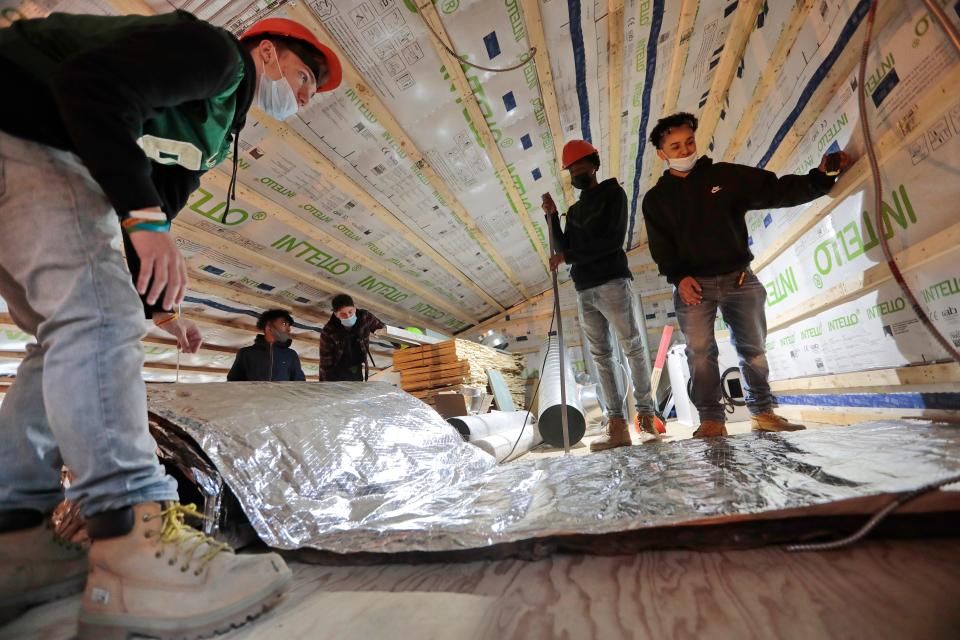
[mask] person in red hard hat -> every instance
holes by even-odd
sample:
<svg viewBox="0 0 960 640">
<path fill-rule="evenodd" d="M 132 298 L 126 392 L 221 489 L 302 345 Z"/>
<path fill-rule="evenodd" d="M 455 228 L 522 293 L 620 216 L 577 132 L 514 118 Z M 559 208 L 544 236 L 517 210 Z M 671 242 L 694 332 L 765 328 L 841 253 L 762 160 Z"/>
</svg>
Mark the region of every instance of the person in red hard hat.
<svg viewBox="0 0 960 640">
<path fill-rule="evenodd" d="M 608 431 L 605 437 L 596 440 L 589 445 L 593 452 L 632 444 L 624 408 L 624 399 L 617 386 L 616 371 L 609 335 L 612 326 L 629 364 L 640 428 L 648 437 L 646 441 L 653 442 L 660 438 L 654 422 L 655 410 L 652 398 L 647 361 L 642 342 L 638 308 L 632 286 L 632 276 L 623 246 L 627 229 L 627 195 L 615 177 L 598 183 L 597 174 L 600 167 L 599 153 L 588 141 L 573 140 L 566 143 L 562 152 L 563 169 L 569 170 L 573 186 L 581 191 L 579 200 L 568 210 L 565 228 L 561 228 L 556 205 L 548 194 L 544 196 L 543 206 L 558 248 L 549 265 L 554 271 L 562 261 L 572 265 L 570 273 L 577 292 L 581 323 L 596 367 L 608 414 Z"/>
<path fill-rule="evenodd" d="M 177 338 L 181 350 L 196 352 L 202 339 L 195 324 L 173 312 L 187 290 L 186 266 L 169 231 L 171 222 L 200 183 L 200 176 L 228 158 L 252 105 L 276 119 L 291 117 L 315 92 L 333 90 L 342 78 L 338 58 L 301 25 L 283 18 L 256 23 L 239 38 L 180 11 L 156 16 L 100 16 L 55 14 L 43 19 L 19 21 L 0 31 L 0 61 L 5 71 L 5 98 L 0 103 L 0 293 L 16 325 L 35 337 L 0 408 L 0 616 L 7 619 L 24 608 L 86 588 L 80 615 L 80 638 L 139 635 L 184 638 L 208 635 L 243 623 L 276 601 L 291 575 L 278 555 L 240 556 L 184 523 L 196 510 L 178 503 L 177 482 L 165 473 L 148 430 L 145 387 L 142 379 L 144 315 Z M 59 472 L 65 463 L 75 476 L 65 494 L 80 507 L 92 542 L 88 554 L 54 537 L 48 516 L 63 497 Z M 118 247 L 123 237 L 130 271 Z"/>
</svg>

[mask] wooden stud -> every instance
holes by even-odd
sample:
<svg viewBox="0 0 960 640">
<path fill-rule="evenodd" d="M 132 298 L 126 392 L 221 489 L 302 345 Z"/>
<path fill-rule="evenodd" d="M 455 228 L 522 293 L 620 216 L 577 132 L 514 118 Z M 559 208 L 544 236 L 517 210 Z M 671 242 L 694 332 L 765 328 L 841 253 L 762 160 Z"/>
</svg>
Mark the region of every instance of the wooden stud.
<svg viewBox="0 0 960 640">
<path fill-rule="evenodd" d="M 610 118 L 609 133 L 609 152 L 606 161 L 612 176 L 616 177 L 620 170 L 621 158 L 621 128 L 623 116 L 622 91 L 624 68 L 623 60 L 624 28 L 624 0 L 608 0 L 607 5 L 608 55 L 608 68 L 609 114 Z"/>
<path fill-rule="evenodd" d="M 321 246 L 328 247 L 352 261 L 369 269 L 380 277 L 398 282 L 397 276 L 388 267 L 384 267 L 343 241 L 285 209 L 253 189 L 237 183 L 237 196 L 270 215 L 274 219 L 308 236 L 321 242 Z M 411 278 L 405 281 L 403 285 L 410 291 L 435 307 L 455 316 L 463 315 L 463 309 L 442 298 Z M 204 176 L 203 182 L 216 186 L 220 190 L 226 191 L 229 186 L 229 176 L 219 171 L 211 171 Z M 475 324 L 479 320 L 471 316 L 466 317 Z"/>
<path fill-rule="evenodd" d="M 734 135 L 723 156 L 725 162 L 733 162 L 737 153 L 750 134 L 753 124 L 769 94 L 776 85 L 776 80 L 780 76 L 787 57 L 816 0 L 799 0 L 794 5 L 782 31 L 769 61 L 762 72 L 748 107 L 741 118 Z"/>
<path fill-rule="evenodd" d="M 550 132 L 554 143 L 555 160 L 560 166 L 564 137 L 550 62 L 549 49 L 547 44 L 538 0 L 521 0 L 522 13 L 527 34 L 530 45 L 536 48 L 534 59 L 536 67 L 540 92 Z M 569 174 L 561 169 L 559 177 L 568 207 L 576 201 Z"/>
<path fill-rule="evenodd" d="M 731 27 L 726 36 L 724 48 L 714 73 L 706 103 L 701 111 L 696 138 L 698 149 L 706 150 L 718 123 L 722 107 L 749 38 L 754 30 L 758 14 L 765 0 L 741 0 L 736 9 Z"/>
<path fill-rule="evenodd" d="M 323 42 L 331 48 L 341 61 L 344 83 L 353 89 L 358 99 L 393 138 L 412 164 L 416 166 L 436 192 L 439 200 L 448 206 L 457 221 L 463 224 L 469 234 L 489 256 L 519 293 L 526 293 L 521 278 L 514 272 L 495 246 L 480 229 L 474 218 L 460 202 L 452 190 L 434 168 L 425 154 L 421 152 L 387 107 L 370 87 L 366 80 L 354 66 L 350 58 L 320 20 L 302 3 L 293 3 L 284 7 L 290 16 L 305 25 Z M 466 276 L 465 283 L 478 295 L 495 308 L 504 309 L 503 305 L 490 296 L 484 288 Z"/>
<path fill-rule="evenodd" d="M 773 331 L 798 321 L 812 316 L 821 311 L 835 306 L 893 279 L 888 264 L 884 261 L 869 268 L 859 274 L 850 277 L 827 290 L 818 293 L 815 297 L 768 321 L 768 330 Z M 950 227 L 897 253 L 893 258 L 902 272 L 912 269 L 948 253 L 955 252 L 960 248 L 960 223 L 956 223 Z"/>
<path fill-rule="evenodd" d="M 673 45 L 673 52 L 664 99 L 660 113 L 663 117 L 672 113 L 676 108 L 696 17 L 699 9 L 699 0 L 682 0 L 677 29 Z M 648 192 L 658 178 L 658 174 L 655 171 L 647 181 L 642 193 Z M 646 238 L 644 225 L 640 233 L 640 243 L 644 243 Z"/>
<path fill-rule="evenodd" d="M 482 113 L 477 100 L 470 87 L 469 82 L 459 60 L 448 53 L 446 48 L 430 33 L 429 37 L 437 54 L 444 63 L 463 103 L 486 150 L 487 154 L 506 193 L 517 213 L 519 219 L 528 236 L 530 243 L 540 258 L 542 267 L 547 271 L 548 255 L 532 223 L 531 212 L 527 210 L 497 143 Z M 418 0 L 418 10 L 421 17 L 443 40 L 450 49 L 455 50 L 438 12 L 431 0 Z"/>
<path fill-rule="evenodd" d="M 864 391 L 883 392 L 892 392 L 905 391 L 905 387 L 911 387 L 937 385 L 955 385 L 960 382 L 960 363 L 946 363 L 903 367 L 848 373 L 808 377 L 774 381 L 770 382 L 771 390 L 778 393 L 824 391 L 840 389 L 847 393 Z"/>
</svg>

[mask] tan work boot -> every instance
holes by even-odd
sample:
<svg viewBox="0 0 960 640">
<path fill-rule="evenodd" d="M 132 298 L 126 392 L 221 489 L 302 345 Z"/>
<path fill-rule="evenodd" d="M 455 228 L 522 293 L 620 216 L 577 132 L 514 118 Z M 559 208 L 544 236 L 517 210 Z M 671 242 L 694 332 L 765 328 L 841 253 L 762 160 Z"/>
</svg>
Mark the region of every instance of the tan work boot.
<svg viewBox="0 0 960 640">
<path fill-rule="evenodd" d="M 751 417 L 752 427 L 752 431 L 777 432 L 787 432 L 805 430 L 805 425 L 792 423 L 782 417 L 778 416 L 772 412 L 765 412 Z"/>
<path fill-rule="evenodd" d="M 703 438 L 724 436 L 728 435 L 724 422 L 720 421 L 706 420 L 702 420 L 699 427 L 693 434 L 693 438 Z"/>
<path fill-rule="evenodd" d="M 612 417 L 609 419 L 606 437 L 592 441 L 590 447 L 590 451 L 599 451 L 624 446 L 630 446 L 632 443 L 627 423 L 624 418 Z"/>
<path fill-rule="evenodd" d="M 654 443 L 662 439 L 662 434 L 657 429 L 655 423 L 655 416 L 649 415 L 638 415 L 637 420 L 639 429 L 642 433 L 654 437 L 645 439 L 643 443 Z"/>
<path fill-rule="evenodd" d="M 81 591 L 87 574 L 87 555 L 83 547 L 65 540 L 56 535 L 49 517 L 37 512 L 18 512 L 3 513 L 3 520 L 11 520 L 19 516 L 35 520 L 40 519 L 42 523 L 0 533 L 0 625 L 11 620 L 29 607 L 61 598 Z"/>
<path fill-rule="evenodd" d="M 193 505 L 148 502 L 133 506 L 133 525 L 127 534 L 104 538 L 94 538 L 90 551 L 90 572 L 83 598 L 79 627 L 79 640 L 120 640 L 136 634 L 167 640 L 199 638 L 230 629 L 256 617 L 276 603 L 292 574 L 278 554 L 237 555 L 227 546 L 184 524 L 184 516 L 200 516 Z"/>
</svg>

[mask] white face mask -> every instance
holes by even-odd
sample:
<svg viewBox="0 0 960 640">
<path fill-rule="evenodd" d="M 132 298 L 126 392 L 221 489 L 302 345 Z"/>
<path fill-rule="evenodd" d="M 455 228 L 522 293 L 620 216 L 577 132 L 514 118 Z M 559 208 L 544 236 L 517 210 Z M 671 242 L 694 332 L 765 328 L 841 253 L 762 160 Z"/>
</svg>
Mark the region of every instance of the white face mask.
<svg viewBox="0 0 960 640">
<path fill-rule="evenodd" d="M 341 319 L 341 323 L 348 328 L 352 328 L 356 324 L 357 320 L 356 314 L 345 319 Z"/>
<path fill-rule="evenodd" d="M 274 80 L 268 77 L 265 72 L 261 73 L 260 83 L 258 89 L 257 104 L 266 114 L 279 121 L 283 121 L 296 114 L 299 108 L 294 91 L 283 75 L 279 65 L 280 60 L 276 59 L 277 66 L 281 71 L 281 76 L 279 80 Z"/>
<path fill-rule="evenodd" d="M 694 153 L 686 157 L 671 159 L 673 158 L 668 158 L 668 163 L 670 168 L 680 172 L 686 173 L 692 170 L 698 159 L 696 151 Z"/>
</svg>

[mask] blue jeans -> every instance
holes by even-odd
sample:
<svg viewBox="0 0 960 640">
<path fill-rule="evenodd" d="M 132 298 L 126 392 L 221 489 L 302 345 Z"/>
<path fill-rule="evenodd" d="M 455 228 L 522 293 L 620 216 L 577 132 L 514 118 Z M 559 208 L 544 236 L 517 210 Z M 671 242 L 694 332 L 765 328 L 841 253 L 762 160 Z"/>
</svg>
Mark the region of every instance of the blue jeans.
<svg viewBox="0 0 960 640">
<path fill-rule="evenodd" d="M 743 284 L 737 288 L 736 283 L 740 272 L 716 276 L 695 277 L 702 289 L 702 301 L 696 305 L 683 304 L 676 287 L 674 291 L 674 301 L 678 322 L 686 340 L 686 353 L 692 380 L 691 400 L 698 410 L 701 420 L 725 421 L 725 415 L 721 403 L 721 378 L 714 328 L 718 307 L 730 331 L 731 341 L 739 357 L 739 365 L 745 389 L 745 400 L 752 415 L 769 412 L 777 405 L 767 380 L 769 373 L 765 350 L 767 332 L 765 311 L 766 289 L 752 271 L 748 271 Z"/>
<path fill-rule="evenodd" d="M 64 496 L 60 486 L 60 466 L 65 463 L 76 476 L 65 496 L 78 503 L 84 516 L 146 501 L 177 500 L 176 480 L 166 475 L 156 456 L 156 445 L 148 430 L 145 386 L 142 379 L 144 314 L 121 252 L 119 221 L 105 196 L 76 156 L 0 132 L 0 292 L 16 325 L 38 340 L 28 347 L 15 380 L 0 405 L 0 510 L 19 509 L 52 510 Z"/>
<path fill-rule="evenodd" d="M 653 415 L 655 411 L 651 395 L 650 380 L 640 331 L 639 316 L 632 289 L 632 281 L 627 278 L 621 278 L 578 292 L 580 322 L 589 343 L 589 349 L 595 364 L 609 417 L 627 418 L 623 414 L 623 397 L 617 388 L 616 369 L 609 337 L 609 327 L 613 327 L 627 360 L 631 374 L 637 411 L 639 415 Z"/>
</svg>

